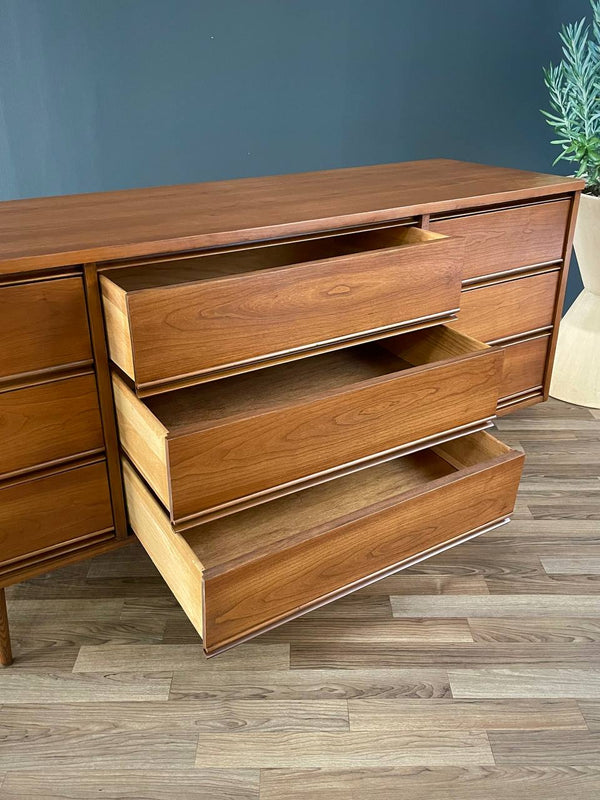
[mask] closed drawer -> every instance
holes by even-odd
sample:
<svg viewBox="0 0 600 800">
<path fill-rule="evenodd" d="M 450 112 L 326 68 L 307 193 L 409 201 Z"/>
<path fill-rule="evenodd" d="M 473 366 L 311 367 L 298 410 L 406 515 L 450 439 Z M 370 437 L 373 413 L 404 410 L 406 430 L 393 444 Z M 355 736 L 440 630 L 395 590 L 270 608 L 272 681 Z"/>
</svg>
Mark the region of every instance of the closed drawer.
<svg viewBox="0 0 600 800">
<path fill-rule="evenodd" d="M 134 381 L 138 394 L 145 395 L 219 376 L 303 354 L 389 334 L 410 324 L 420 326 L 451 314 L 458 306 L 463 242 L 414 228 L 398 227 L 212 255 L 208 254 L 185 260 L 107 271 L 101 280 L 111 359 Z"/>
<path fill-rule="evenodd" d="M 180 529 L 201 515 L 221 513 L 236 504 L 262 501 L 276 492 L 290 491 L 301 483 L 326 479 L 339 468 L 356 468 L 364 459 L 388 457 L 402 447 L 445 432 L 484 421 L 494 416 L 502 372 L 502 353 L 443 325 L 339 351 L 140 400 L 117 375 L 113 378 L 121 446 L 170 512 L 171 519 Z"/>
<path fill-rule="evenodd" d="M 430 226 L 431 230 L 451 236 L 460 236 L 465 238 L 465 255 L 463 265 L 463 280 L 471 279 L 562 259 L 570 208 L 570 199 L 433 220 Z"/>
<path fill-rule="evenodd" d="M 504 354 L 503 379 L 501 386 L 501 398 L 511 397 L 515 395 L 537 391 L 541 392 L 543 384 L 550 341 L 550 333 L 542 336 L 507 344 L 502 347 Z"/>
<path fill-rule="evenodd" d="M 75 365 L 90 361 L 92 357 L 82 280 L 78 275 L 54 280 L 43 281 L 0 287 L 0 371 L 0 379 L 47 371 L 57 367 Z"/>
<path fill-rule="evenodd" d="M 455 327 L 470 336 L 485 342 L 491 342 L 523 334 L 552 326 L 556 296 L 560 272 L 554 271 L 469 289 L 461 294 L 461 307 Z"/>
<path fill-rule="evenodd" d="M 0 437 L 2 444 L 0 451 L 0 475 L 8 475 L 35 468 L 46 467 L 76 456 L 88 455 L 103 449 L 103 438 L 94 373 L 61 379 L 34 386 L 0 393 Z"/>
<path fill-rule="evenodd" d="M 506 519 L 513 509 L 524 457 L 481 431 L 430 450 L 421 451 L 197 527 L 183 534 L 173 531 L 166 513 L 128 461 L 124 465 L 124 476 L 131 526 L 204 640 L 206 653 L 213 653 L 410 564 Z"/>
<path fill-rule="evenodd" d="M 88 538 L 112 528 L 113 522 L 105 461 L 101 460 L 83 466 L 43 475 L 34 479 L 16 481 L 3 485 L 0 489 L 0 565 L 25 557 L 42 553 L 67 543 Z"/>
</svg>

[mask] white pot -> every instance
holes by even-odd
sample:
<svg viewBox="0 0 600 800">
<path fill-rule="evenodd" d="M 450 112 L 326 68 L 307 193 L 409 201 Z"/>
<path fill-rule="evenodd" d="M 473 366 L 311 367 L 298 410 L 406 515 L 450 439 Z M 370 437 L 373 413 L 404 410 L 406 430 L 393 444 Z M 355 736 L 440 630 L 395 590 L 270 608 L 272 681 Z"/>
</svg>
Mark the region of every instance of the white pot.
<svg viewBox="0 0 600 800">
<path fill-rule="evenodd" d="M 582 193 L 574 237 L 574 246 L 585 287 L 566 314 L 561 323 L 558 336 L 555 360 L 549 393 L 555 398 L 587 407 L 600 408 L 600 198 Z"/>
</svg>

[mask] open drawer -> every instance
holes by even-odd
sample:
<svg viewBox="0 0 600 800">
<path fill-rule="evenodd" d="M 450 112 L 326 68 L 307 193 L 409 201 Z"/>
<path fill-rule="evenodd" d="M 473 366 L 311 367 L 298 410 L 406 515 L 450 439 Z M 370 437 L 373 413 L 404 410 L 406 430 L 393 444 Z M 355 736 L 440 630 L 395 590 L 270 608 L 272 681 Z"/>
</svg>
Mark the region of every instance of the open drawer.
<svg viewBox="0 0 600 800">
<path fill-rule="evenodd" d="M 513 510 L 524 456 L 481 431 L 434 448 L 401 457 L 177 534 L 172 528 L 168 516 L 131 464 L 124 459 L 124 479 L 131 526 L 203 639 L 205 651 L 210 655 L 442 550 L 502 523 Z"/>
<path fill-rule="evenodd" d="M 329 353 L 140 400 L 118 375 L 113 377 L 120 440 L 124 451 L 169 511 L 172 521 L 179 531 L 203 519 L 224 514 L 356 469 L 364 462 L 390 458 L 399 452 L 426 446 L 428 440 L 483 428 L 495 414 L 501 379 L 503 353 L 443 325 Z"/>
<path fill-rule="evenodd" d="M 140 397 L 304 355 L 375 338 L 450 318 L 459 306 L 463 241 L 405 225 L 213 254 L 209 252 L 189 258 L 108 270 L 100 276 L 111 359 L 131 378 Z"/>
</svg>

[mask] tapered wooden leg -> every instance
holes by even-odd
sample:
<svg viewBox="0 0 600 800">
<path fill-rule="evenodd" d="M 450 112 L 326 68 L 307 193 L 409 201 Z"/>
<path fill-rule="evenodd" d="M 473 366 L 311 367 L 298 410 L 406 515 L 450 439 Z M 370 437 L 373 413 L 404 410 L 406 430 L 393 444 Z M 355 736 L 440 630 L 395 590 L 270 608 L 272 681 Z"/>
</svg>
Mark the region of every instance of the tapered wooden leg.
<svg viewBox="0 0 600 800">
<path fill-rule="evenodd" d="M 0 588 L 0 665 L 9 666 L 13 663 L 8 618 L 4 588 Z"/>
</svg>

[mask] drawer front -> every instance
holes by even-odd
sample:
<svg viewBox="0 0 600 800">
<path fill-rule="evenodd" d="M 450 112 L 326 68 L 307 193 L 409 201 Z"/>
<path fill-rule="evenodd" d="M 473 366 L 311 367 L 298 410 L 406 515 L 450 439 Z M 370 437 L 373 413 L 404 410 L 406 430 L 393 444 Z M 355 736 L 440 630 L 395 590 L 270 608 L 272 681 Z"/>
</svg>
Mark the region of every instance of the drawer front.
<svg viewBox="0 0 600 800">
<path fill-rule="evenodd" d="M 504 356 L 503 378 L 501 386 L 501 398 L 539 389 L 540 391 L 543 383 L 549 347 L 550 337 L 546 335 L 510 344 L 503 346 Z"/>
<path fill-rule="evenodd" d="M 431 329 L 386 340 L 382 346 L 370 345 L 278 367 L 256 374 L 230 379 L 243 394 L 253 395 L 258 386 L 264 392 L 266 379 L 272 378 L 273 395 L 282 381 L 299 386 L 311 376 L 314 386 L 344 358 L 348 364 L 385 357 L 394 371 L 374 379 L 345 384 L 342 388 L 281 406 L 227 416 L 226 401 L 234 391 L 220 393 L 214 384 L 142 401 L 117 377 L 113 380 L 121 444 L 128 455 L 170 511 L 172 521 L 179 526 L 200 515 L 246 503 L 302 484 L 326 479 L 332 472 L 355 468 L 361 461 L 384 457 L 407 445 L 494 417 L 502 373 L 502 354 L 442 325 Z M 205 408 L 208 394 L 226 404 L 221 417 L 192 428 L 193 415 Z M 180 432 L 161 426 L 173 405 L 186 408 L 186 427 Z M 404 358 L 421 365 L 411 367 Z M 152 420 L 152 409 L 159 415 Z M 432 363 L 420 364 L 429 357 Z"/>
<path fill-rule="evenodd" d="M 340 344 L 367 336 L 381 335 L 415 321 L 448 314 L 458 306 L 463 242 L 442 238 L 401 247 L 393 247 L 235 276 L 120 294 L 105 275 L 102 279 L 111 357 L 147 394 L 162 390 L 159 385 L 241 368 L 302 351 Z"/>
<path fill-rule="evenodd" d="M 0 287 L 0 306 L 2 310 L 0 317 L 0 379 L 30 373 L 35 373 L 62 366 L 75 365 L 90 361 L 92 356 L 83 286 L 80 276 L 75 276 L 52 280 Z"/>
<path fill-rule="evenodd" d="M 491 342 L 552 326 L 560 272 L 555 271 L 470 289 L 461 294 L 461 306 L 457 322 L 453 323 L 457 329 L 476 339 L 486 342 Z"/>
<path fill-rule="evenodd" d="M 66 459 L 79 455 L 89 455 L 103 449 L 103 438 L 95 379 L 93 373 L 75 377 L 62 379 L 30 387 L 0 393 L 0 438 L 2 442 L 0 453 L 0 474 L 5 476 L 30 469 L 50 466 Z"/>
<path fill-rule="evenodd" d="M 50 474 L 31 480 L 23 480 L 4 485 L 0 490 L 0 565 L 34 554 L 45 551 L 74 540 L 85 538 L 112 528 L 113 523 L 106 467 L 104 460 L 83 466 Z"/>
<path fill-rule="evenodd" d="M 428 550 L 445 545 L 460 536 L 512 514 L 520 475 L 520 461 L 512 461 L 471 475 L 462 481 L 430 486 L 429 491 L 359 520 L 342 525 L 321 537 L 265 558 L 261 563 L 205 578 L 204 643 L 208 652 L 218 649 L 318 602 L 332 593 L 343 591 Z"/>
<path fill-rule="evenodd" d="M 470 279 L 562 259 L 570 208 L 570 199 L 468 215 L 431 221 L 430 230 L 452 236 L 461 236 L 465 238 L 465 256 L 463 266 L 463 280 Z"/>
<path fill-rule="evenodd" d="M 473 434 L 436 450 L 457 461 L 456 471 L 441 472 L 442 477 L 408 481 L 409 489 L 387 496 L 386 475 L 381 478 L 377 467 L 233 516 L 200 526 L 184 535 L 174 532 L 162 508 L 131 466 L 124 464 L 125 484 L 132 527 L 198 630 L 202 632 L 205 650 L 210 654 L 236 643 L 411 563 L 413 559 L 434 554 L 439 549 L 459 542 L 462 538 L 503 520 L 512 512 L 524 457 L 485 434 Z M 211 551 L 227 547 L 223 534 L 238 537 L 233 559 L 222 553 L 224 563 L 205 565 Z M 461 463 L 463 449 L 469 450 L 469 439 L 482 436 L 483 463 Z M 350 512 L 342 491 L 359 495 L 356 504 L 368 493 L 368 505 Z M 288 535 L 275 544 L 265 532 L 265 515 L 271 518 L 270 524 Z M 239 537 L 248 539 L 249 556 L 240 555 Z M 302 532 L 293 530 L 299 514 L 302 523 L 314 526 Z M 327 523 L 319 512 L 319 505 L 326 507 Z M 423 452 L 420 463 L 431 456 Z M 237 524 L 235 531 L 226 528 Z"/>
<path fill-rule="evenodd" d="M 491 355 L 486 359 L 470 359 L 459 365 L 441 366 L 436 370 L 418 372 L 413 376 L 394 380 L 284 411 L 233 424 L 192 436 L 168 440 L 173 521 L 177 522 L 196 515 L 298 480 L 322 477 L 327 471 L 395 450 L 409 443 L 494 416 L 502 364 Z"/>
</svg>

